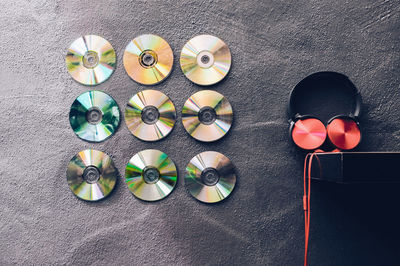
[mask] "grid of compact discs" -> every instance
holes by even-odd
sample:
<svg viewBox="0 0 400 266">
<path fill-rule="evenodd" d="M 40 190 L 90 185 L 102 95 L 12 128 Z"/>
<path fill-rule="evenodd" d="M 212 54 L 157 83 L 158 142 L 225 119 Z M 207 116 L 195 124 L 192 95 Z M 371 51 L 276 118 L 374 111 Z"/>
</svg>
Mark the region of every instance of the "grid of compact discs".
<svg viewBox="0 0 400 266">
<path fill-rule="evenodd" d="M 175 187 L 178 179 L 177 169 L 171 158 L 163 152 L 155 149 L 141 150 L 133 155 L 126 167 L 124 180 L 129 190 L 138 198 L 145 201 L 155 201 L 163 199 L 171 193 Z M 124 116 L 126 125 L 131 133 L 141 141 L 156 141 L 168 136 L 176 123 L 176 109 L 170 98 L 159 90 L 148 89 L 136 93 L 127 101 Z M 121 116 L 119 108 L 115 100 L 104 91 L 90 90 L 78 96 L 72 104 L 69 116 L 71 128 L 80 139 L 90 142 L 101 142 L 112 136 L 119 127 Z M 192 158 L 187 165 L 184 180 L 185 185 L 192 196 L 205 203 L 216 203 L 228 197 L 233 190 L 236 182 L 234 167 L 230 160 L 222 154 L 214 151 L 205 151 Z M 187 99 L 182 109 L 182 122 L 185 129 L 197 141 L 210 142 L 220 139 L 229 131 L 233 118 L 232 108 L 228 100 L 221 94 L 212 90 L 200 90 Z M 107 197 L 114 188 L 119 174 L 111 158 L 105 153 L 91 148 L 79 152 L 70 160 L 67 170 L 67 179 L 69 187 L 78 198 L 90 201 L 96 201 Z M 219 38 L 209 35 L 199 35 L 188 41 L 183 47 L 180 57 L 180 66 L 185 76 L 194 83 L 205 86 L 215 84 L 226 76 L 231 66 L 231 55 L 228 46 Z M 173 52 L 168 43 L 161 37 L 149 33 L 135 38 L 126 46 L 123 57 L 123 64 L 127 74 L 136 82 L 146 85 L 155 85 L 167 78 L 173 68 Z M 66 57 L 66 64 L 69 74 L 78 82 L 85 85 L 97 85 L 107 80 L 114 72 L 116 61 L 116 54 L 111 44 L 103 38 L 95 35 L 86 35 L 75 40 L 69 48 Z"/>
</svg>

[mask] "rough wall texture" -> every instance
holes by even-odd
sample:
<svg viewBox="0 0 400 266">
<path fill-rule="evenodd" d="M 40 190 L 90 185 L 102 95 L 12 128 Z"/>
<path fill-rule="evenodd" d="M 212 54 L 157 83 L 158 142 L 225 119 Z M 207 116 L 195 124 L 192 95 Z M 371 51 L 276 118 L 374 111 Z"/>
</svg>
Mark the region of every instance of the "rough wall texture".
<svg viewBox="0 0 400 266">
<path fill-rule="evenodd" d="M 302 187 L 302 162 L 304 155 L 289 142 L 285 109 L 289 90 L 305 76 L 316 71 L 329 70 L 345 73 L 360 88 L 365 104 L 363 120 L 364 138 L 359 150 L 400 150 L 399 70 L 400 50 L 400 4 L 396 1 L 224 1 L 45 1 L 19 1 L 1 0 L 0 5 L 1 36 L 0 41 L 0 111 L 1 115 L 0 140 L 1 211 L 0 220 L 0 264 L 181 264 L 219 264 L 300 265 L 303 259 L 303 214 L 301 205 Z M 73 100 L 81 93 L 91 89 L 73 81 L 65 69 L 64 57 L 69 44 L 83 34 L 96 34 L 104 37 L 112 43 L 118 54 L 117 69 L 108 81 L 94 88 L 108 92 L 117 101 L 123 113 L 128 98 L 145 87 L 136 83 L 127 76 L 122 65 L 123 51 L 129 40 L 142 33 L 155 33 L 165 38 L 174 50 L 175 64 L 172 74 L 166 81 L 154 87 L 171 97 L 178 109 L 178 121 L 171 135 L 159 142 L 145 143 L 133 137 L 123 123 L 112 138 L 100 144 L 85 143 L 76 137 L 69 126 L 68 113 Z M 310 256 L 310 265 L 374 265 L 391 264 L 398 260 L 400 234 L 398 208 L 400 186 L 369 185 L 349 186 L 315 183 L 313 187 Z M 181 178 L 174 192 L 164 200 L 156 203 L 138 201 L 128 190 L 120 176 L 114 193 L 106 200 L 96 203 L 83 202 L 72 195 L 67 185 L 65 175 L 67 163 L 73 155 L 84 148 L 95 148 L 111 154 L 122 175 L 126 164 L 131 156 L 142 149 L 157 148 L 169 154 L 177 164 Z M 204 33 L 214 34 L 227 42 L 233 55 L 233 67 L 224 82 L 210 87 L 225 95 L 233 105 L 235 116 L 233 128 L 221 141 L 209 144 L 199 143 L 187 135 L 180 121 L 180 111 L 186 99 L 201 88 L 186 79 L 179 68 L 178 59 L 181 47 L 192 37 Z M 186 164 L 195 154 L 208 150 L 216 150 L 228 156 L 237 167 L 238 184 L 233 194 L 223 204 L 207 205 L 194 201 L 184 188 L 182 178 Z"/>
</svg>

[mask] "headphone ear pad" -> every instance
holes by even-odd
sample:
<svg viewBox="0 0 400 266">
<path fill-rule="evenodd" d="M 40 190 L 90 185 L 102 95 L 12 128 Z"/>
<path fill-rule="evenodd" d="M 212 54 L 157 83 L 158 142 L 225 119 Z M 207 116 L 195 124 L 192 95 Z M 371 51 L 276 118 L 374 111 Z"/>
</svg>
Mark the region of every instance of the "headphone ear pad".
<svg viewBox="0 0 400 266">
<path fill-rule="evenodd" d="M 333 145 L 340 149 L 345 150 L 350 150 L 356 147 L 360 143 L 361 139 L 361 131 L 359 126 L 357 122 L 353 118 L 344 116 L 335 117 L 330 120 L 327 126 L 327 133 L 330 140 Z"/>
<path fill-rule="evenodd" d="M 299 147 L 305 150 L 314 150 L 318 148 L 325 142 L 327 134 L 325 126 L 319 119 L 311 117 L 306 118 L 301 118 L 295 121 L 291 129 L 291 137 L 294 143 Z"/>
</svg>

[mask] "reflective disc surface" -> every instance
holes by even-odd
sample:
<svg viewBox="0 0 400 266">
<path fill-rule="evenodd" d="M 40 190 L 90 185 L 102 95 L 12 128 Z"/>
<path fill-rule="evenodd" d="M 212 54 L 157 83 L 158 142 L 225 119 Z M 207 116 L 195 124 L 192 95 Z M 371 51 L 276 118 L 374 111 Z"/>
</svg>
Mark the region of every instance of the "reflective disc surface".
<svg viewBox="0 0 400 266">
<path fill-rule="evenodd" d="M 217 140 L 223 137 L 229 130 L 232 124 L 233 118 L 233 113 L 231 105 L 223 95 L 215 91 L 209 90 L 203 90 L 194 94 L 186 101 L 182 110 L 182 121 L 186 130 L 191 136 L 200 141 L 209 142 Z"/>
<path fill-rule="evenodd" d="M 191 195 L 200 201 L 207 203 L 213 203 L 221 201 L 230 195 L 235 186 L 236 180 L 236 176 L 233 165 L 227 157 L 220 153 L 212 151 L 207 151 L 199 154 L 192 158 L 186 168 L 186 173 L 184 181 L 186 187 Z"/>
<path fill-rule="evenodd" d="M 103 141 L 115 133 L 119 125 L 120 119 L 120 114 L 118 106 L 114 99 L 107 94 L 101 91 L 92 90 L 84 93 L 77 97 L 73 103 L 70 110 L 69 118 L 72 129 L 78 137 L 84 140 L 92 142 L 99 142 Z"/>
<path fill-rule="evenodd" d="M 158 150 L 148 149 L 149 150 L 144 150 L 134 155 L 130 160 L 126 167 L 125 176 L 125 181 L 130 191 L 139 199 L 147 201 L 155 201 L 163 199 L 171 193 L 175 186 L 177 181 L 177 170 L 175 164 L 168 156 L 168 155 Z"/>
<path fill-rule="evenodd" d="M 111 158 L 106 154 L 100 151 L 89 149 L 80 152 L 72 158 L 68 165 L 67 172 L 67 181 L 71 190 L 78 198 L 89 201 L 96 201 L 104 198 L 110 194 L 115 185 L 118 172 Z"/>
<path fill-rule="evenodd" d="M 69 48 L 65 60 L 67 69 L 71 76 L 78 82 L 85 85 L 96 85 L 101 83 L 108 79 L 114 71 L 116 62 L 116 54 L 111 44 L 102 37 L 94 35 L 87 35 L 79 38 L 74 41 Z"/>
<path fill-rule="evenodd" d="M 211 35 L 200 35 L 193 38 L 186 43 L 181 51 L 180 60 L 181 69 L 187 78 L 193 82 L 200 85 L 212 85 L 222 80 L 226 76 L 230 69 L 231 63 L 231 54 L 227 45 L 219 38 Z"/>
<path fill-rule="evenodd" d="M 145 34 L 137 37 L 131 41 L 130 41 L 125 50 L 123 60 L 124 67 L 128 75 L 137 82 L 146 85 L 154 85 L 164 80 L 171 73 L 173 62 L 173 53 L 171 48 L 167 42 L 162 38 L 156 35 L 150 34 Z"/>
<path fill-rule="evenodd" d="M 168 96 L 157 90 L 144 90 L 134 95 L 129 101 L 125 110 L 125 121 L 128 128 L 134 136 L 145 141 L 154 141 L 159 140 L 167 136 L 172 130 L 174 126 L 176 118 L 176 111 L 173 103 Z"/>
</svg>

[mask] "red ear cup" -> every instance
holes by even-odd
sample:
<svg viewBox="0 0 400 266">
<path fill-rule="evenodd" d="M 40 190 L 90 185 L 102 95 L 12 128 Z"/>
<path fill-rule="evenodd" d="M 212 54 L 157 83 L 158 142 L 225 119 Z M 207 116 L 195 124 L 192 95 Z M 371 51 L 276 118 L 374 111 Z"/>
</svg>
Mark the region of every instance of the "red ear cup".
<svg viewBox="0 0 400 266">
<path fill-rule="evenodd" d="M 330 123 L 328 124 L 327 129 L 328 136 L 333 145 L 340 149 L 345 150 L 349 150 L 354 148 L 360 143 L 361 139 L 361 132 L 359 127 L 357 123 L 353 119 L 344 117 L 339 117 L 341 118 L 336 118 L 332 119 Z"/>
<path fill-rule="evenodd" d="M 325 142 L 327 134 L 325 126 L 319 119 L 313 118 L 304 118 L 306 119 L 301 119 L 295 122 L 292 129 L 291 135 L 293 140 L 296 145 L 303 149 L 308 150 L 313 150 L 318 148 Z"/>
</svg>

